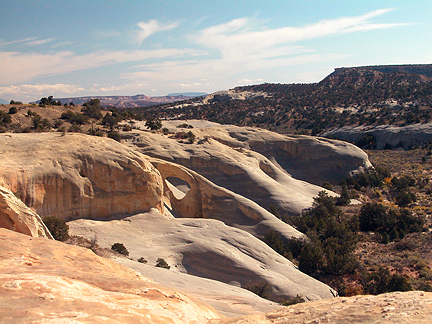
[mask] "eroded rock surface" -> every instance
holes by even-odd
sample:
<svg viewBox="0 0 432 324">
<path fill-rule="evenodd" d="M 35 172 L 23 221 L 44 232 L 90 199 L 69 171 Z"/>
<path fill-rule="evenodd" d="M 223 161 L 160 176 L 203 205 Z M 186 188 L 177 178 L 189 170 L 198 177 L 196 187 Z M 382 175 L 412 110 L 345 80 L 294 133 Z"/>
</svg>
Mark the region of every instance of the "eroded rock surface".
<svg viewBox="0 0 432 324">
<path fill-rule="evenodd" d="M 383 149 L 387 147 L 392 148 L 396 148 L 401 147 L 407 149 L 425 144 L 432 138 L 432 123 L 427 123 L 421 124 L 420 123 L 404 126 L 385 125 L 369 126 L 345 126 L 328 130 L 322 135 L 336 137 L 351 142 L 356 142 L 361 138 L 367 135 L 374 135 L 377 149 Z"/>
<path fill-rule="evenodd" d="M 431 322 L 432 314 L 432 293 L 428 292 L 412 291 L 414 292 L 396 292 L 373 296 L 357 296 L 346 298 L 337 298 L 305 303 L 295 305 L 278 309 L 261 316 L 252 316 L 233 319 L 215 320 L 209 321 L 213 324 L 276 324 L 289 323 L 295 324 L 318 323 L 332 323 L 336 324 L 355 323 L 390 323 L 419 324 L 427 324 Z"/>
<path fill-rule="evenodd" d="M 4 229 L 0 229 L 0 323 L 7 323 L 158 323 L 196 323 L 207 323 L 209 319 L 222 318 L 219 314 L 209 305 L 146 279 L 134 271 L 111 260 L 99 257 L 89 250 L 55 241 L 31 237 Z"/>
<path fill-rule="evenodd" d="M 9 190 L 0 186 L 0 228 L 4 228 L 21 233 L 35 237 L 43 237 L 52 239 L 51 235 L 38 214 L 29 208 Z"/>
<path fill-rule="evenodd" d="M 129 132 L 127 142 L 145 154 L 182 165 L 196 172 L 216 184 L 254 201 L 264 208 L 275 206 L 290 214 L 296 215 L 313 204 L 313 200 L 323 188 L 310 183 L 321 185 L 323 182 L 338 183 L 344 178 L 371 166 L 366 154 L 355 146 L 344 142 L 306 136 L 287 136 L 259 129 L 230 126 L 192 128 L 197 140 L 192 144 L 182 143 L 173 138 L 146 132 Z M 177 128 L 171 128 L 172 133 L 180 130 Z"/>
<path fill-rule="evenodd" d="M 278 254 L 268 246 L 254 236 L 246 232 L 212 219 L 177 219 L 159 214 L 155 209 L 151 212 L 113 221 L 76 220 L 69 223 L 71 233 L 91 239 L 97 237 L 99 244 L 104 247 L 108 247 L 117 242 L 123 243 L 129 251 L 132 258 L 137 259 L 144 257 L 150 265 L 155 265 L 158 258 L 163 258 L 171 267 L 170 271 L 182 272 L 227 283 L 235 283 L 244 288 L 264 288 L 264 295 L 269 299 L 280 301 L 299 295 L 311 300 L 336 297 L 336 292 L 326 285 L 302 273 L 287 259 Z"/>
<path fill-rule="evenodd" d="M 129 215 L 149 210 L 154 207 L 162 209 L 162 180 L 160 175 L 148 161 L 145 156 L 111 139 L 74 133 L 69 133 L 64 136 L 60 133 L 42 133 L 38 134 L 0 134 L 0 177 L 4 180 L 5 186 L 13 192 L 18 194 L 27 206 L 34 209 L 42 217 L 52 215 L 65 219 L 90 218 L 107 218 L 119 215 Z"/>
</svg>

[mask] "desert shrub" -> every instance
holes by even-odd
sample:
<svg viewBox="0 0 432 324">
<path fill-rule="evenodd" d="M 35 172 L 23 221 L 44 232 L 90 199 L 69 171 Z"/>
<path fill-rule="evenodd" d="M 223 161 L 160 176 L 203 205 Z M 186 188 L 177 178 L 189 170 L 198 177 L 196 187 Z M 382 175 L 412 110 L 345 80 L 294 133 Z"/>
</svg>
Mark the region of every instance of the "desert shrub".
<svg viewBox="0 0 432 324">
<path fill-rule="evenodd" d="M 98 120 L 102 118 L 103 117 L 101 112 L 100 101 L 99 99 L 92 99 L 83 104 L 83 108 L 81 110 L 82 113 L 92 118 L 98 119 Z"/>
<path fill-rule="evenodd" d="M 111 250 L 120 254 L 127 256 L 129 256 L 129 252 L 125 246 L 121 243 L 115 243 L 111 246 Z"/>
<path fill-rule="evenodd" d="M 196 137 L 195 134 L 190 131 L 187 133 L 188 138 L 188 142 L 191 144 L 194 143 Z"/>
<path fill-rule="evenodd" d="M 108 132 L 107 136 L 109 136 L 107 137 L 115 140 L 119 142 L 121 141 L 121 136 L 118 132 L 114 131 L 110 131 L 112 132 Z"/>
<path fill-rule="evenodd" d="M 145 263 L 143 264 L 147 263 L 147 261 L 144 257 L 140 257 L 137 261 L 140 263 Z"/>
<path fill-rule="evenodd" d="M 383 205 L 375 203 L 368 203 L 363 205 L 360 211 L 359 219 L 360 231 L 383 231 L 386 229 L 388 221 L 386 220 L 387 216 L 387 209 Z"/>
<path fill-rule="evenodd" d="M 52 235 L 54 239 L 59 241 L 63 241 L 68 240 L 69 236 L 68 232 L 69 228 L 68 224 L 66 224 L 65 220 L 59 218 L 55 216 L 48 216 L 43 219 L 43 221 Z"/>
<path fill-rule="evenodd" d="M 379 168 L 379 167 L 375 169 L 371 167 L 364 172 L 356 175 L 345 179 L 344 184 L 357 190 L 361 190 L 361 188 L 376 187 L 380 187 L 384 184 L 384 180 L 387 176 L 389 171 L 385 168 Z"/>
<path fill-rule="evenodd" d="M 81 133 L 82 132 L 81 125 L 79 124 L 72 124 L 71 127 L 69 127 L 68 131 L 71 132 Z"/>
<path fill-rule="evenodd" d="M 186 123 L 185 123 L 178 125 L 177 128 L 186 128 L 190 129 L 194 127 L 193 126 Z"/>
<path fill-rule="evenodd" d="M 10 115 L 5 113 L 2 111 L 0 111 L 0 126 L 6 126 L 10 124 L 12 120 Z"/>
<path fill-rule="evenodd" d="M 333 190 L 333 188 L 331 184 L 327 182 L 325 182 L 320 186 L 323 188 L 329 190 Z"/>
<path fill-rule="evenodd" d="M 114 117 L 112 113 L 106 113 L 102 120 L 102 125 L 104 125 L 112 128 L 113 127 L 118 124 L 118 119 L 115 117 Z"/>
<path fill-rule="evenodd" d="M 305 301 L 305 300 L 301 295 L 297 295 L 294 297 L 290 298 L 286 300 L 281 303 L 284 306 L 288 306 L 300 303 L 304 303 Z"/>
<path fill-rule="evenodd" d="M 303 212 L 301 216 L 291 219 L 291 223 L 299 230 L 307 235 L 309 239 L 307 243 L 294 245 L 293 252 L 301 247 L 300 253 L 298 255 L 299 269 L 309 274 L 320 272 L 331 274 L 339 274 L 350 273 L 353 269 L 355 262 L 355 258 L 353 253 L 358 240 L 356 232 L 358 227 L 356 218 L 350 218 L 343 213 L 342 210 L 335 205 L 335 199 L 322 190 L 314 200 L 313 206 L 310 210 Z"/>
<path fill-rule="evenodd" d="M 17 112 L 17 108 L 15 107 L 11 107 L 9 110 L 8 114 L 12 115 L 10 114 L 16 114 Z"/>
<path fill-rule="evenodd" d="M 421 232 L 425 224 L 425 220 L 423 216 L 415 215 L 408 209 L 388 209 L 380 204 L 374 203 L 368 203 L 363 205 L 360 211 L 359 218 L 360 230 L 365 231 L 376 231 L 382 234 L 387 233 L 390 241 L 404 237 L 406 233 Z"/>
<path fill-rule="evenodd" d="M 408 189 L 408 187 L 413 186 L 414 186 L 416 182 L 414 178 L 407 176 L 402 176 L 400 177 L 394 177 L 391 182 L 393 187 L 398 191 L 404 191 Z"/>
<path fill-rule="evenodd" d="M 151 130 L 157 130 L 161 128 L 162 127 L 162 123 L 159 118 L 148 117 L 146 121 L 146 122 L 145 126 Z"/>
<path fill-rule="evenodd" d="M 169 129 L 165 127 L 163 129 L 162 127 L 162 132 L 164 135 L 168 135 L 169 133 Z"/>
<path fill-rule="evenodd" d="M 399 192 L 395 199 L 397 205 L 403 207 L 404 207 L 408 205 L 413 202 L 417 202 L 417 198 L 415 194 L 409 191 L 402 191 L 404 192 Z"/>
<path fill-rule="evenodd" d="M 97 136 L 103 136 L 104 132 L 100 129 L 98 128 L 94 128 L 92 125 L 92 127 L 88 129 L 87 133 L 88 135 Z"/>
<path fill-rule="evenodd" d="M 340 196 L 337 198 L 336 199 L 336 205 L 341 206 L 349 205 L 351 201 L 349 193 L 346 185 L 343 185 L 342 188 Z"/>
<path fill-rule="evenodd" d="M 390 272 L 387 268 L 381 267 L 376 271 L 362 274 L 361 279 L 362 284 L 366 293 L 375 295 L 387 292 L 398 291 L 407 291 L 412 290 L 411 284 L 409 282 L 407 277 L 400 274 L 390 274 Z"/>
<path fill-rule="evenodd" d="M 166 261 L 162 258 L 158 258 L 156 262 L 156 267 L 160 267 L 168 269 L 170 269 L 170 267 Z"/>
<path fill-rule="evenodd" d="M 245 289 L 246 289 L 259 296 L 263 298 L 267 297 L 266 296 L 266 293 L 270 287 L 269 288 L 269 284 L 265 282 L 260 282 L 262 283 L 256 283 L 245 287 Z"/>
</svg>

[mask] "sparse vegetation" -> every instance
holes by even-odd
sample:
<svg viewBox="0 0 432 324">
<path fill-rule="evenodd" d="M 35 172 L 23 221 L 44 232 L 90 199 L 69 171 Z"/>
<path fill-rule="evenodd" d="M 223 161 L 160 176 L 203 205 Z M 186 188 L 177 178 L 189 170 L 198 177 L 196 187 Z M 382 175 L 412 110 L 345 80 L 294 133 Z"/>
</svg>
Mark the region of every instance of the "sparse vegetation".
<svg viewBox="0 0 432 324">
<path fill-rule="evenodd" d="M 129 256 L 129 252 L 125 246 L 121 243 L 115 243 L 111 246 L 111 250 L 120 254 L 127 256 Z"/>
<path fill-rule="evenodd" d="M 44 224 L 45 224 L 55 240 L 62 241 L 66 241 L 69 237 L 69 227 L 65 221 L 55 216 L 48 216 L 43 219 Z"/>
<path fill-rule="evenodd" d="M 158 258 L 156 262 L 156 267 L 160 267 L 168 269 L 170 269 L 170 267 L 166 261 L 162 258 Z"/>
<path fill-rule="evenodd" d="M 140 257 L 137 261 L 140 263 L 144 263 L 143 264 L 147 263 L 147 261 L 144 257 Z"/>
</svg>

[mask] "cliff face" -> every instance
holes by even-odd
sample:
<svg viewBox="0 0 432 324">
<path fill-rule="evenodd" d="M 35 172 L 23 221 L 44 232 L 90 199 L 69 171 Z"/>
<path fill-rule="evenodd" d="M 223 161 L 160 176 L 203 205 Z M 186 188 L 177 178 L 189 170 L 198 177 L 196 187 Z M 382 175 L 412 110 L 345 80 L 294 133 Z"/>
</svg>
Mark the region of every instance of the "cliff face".
<svg viewBox="0 0 432 324">
<path fill-rule="evenodd" d="M 148 210 L 153 207 L 159 208 L 162 212 L 162 180 L 159 174 L 144 155 L 129 149 L 111 139 L 94 137 L 78 134 L 68 134 L 64 136 L 58 133 L 45 133 L 41 134 L 0 134 L 0 149 L 2 153 L 0 157 L 0 177 L 4 180 L 5 186 L 18 195 L 24 203 L 42 216 L 54 215 L 67 220 L 81 218 L 108 218 L 118 215 L 133 214 Z"/>
</svg>

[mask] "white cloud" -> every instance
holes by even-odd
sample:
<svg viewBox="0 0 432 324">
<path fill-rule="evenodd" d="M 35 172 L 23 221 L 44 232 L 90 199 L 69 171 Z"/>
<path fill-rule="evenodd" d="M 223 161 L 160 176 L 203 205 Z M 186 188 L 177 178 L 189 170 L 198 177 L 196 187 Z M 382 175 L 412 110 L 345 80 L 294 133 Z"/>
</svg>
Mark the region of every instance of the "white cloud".
<svg viewBox="0 0 432 324">
<path fill-rule="evenodd" d="M 35 78 L 44 76 L 68 73 L 69 72 L 88 69 L 106 65 L 129 62 L 142 61 L 154 58 L 162 59 L 201 55 L 202 51 L 187 49 L 160 49 L 145 51 L 146 50 L 126 51 L 94 52 L 89 54 L 79 55 L 70 51 L 43 54 L 39 53 L 0 52 L 0 85 L 6 85 L 27 82 Z"/>
<path fill-rule="evenodd" d="M 15 98 L 20 99 L 25 98 L 31 101 L 37 99 L 41 98 L 42 96 L 53 95 L 57 97 L 62 96 L 66 96 L 70 94 L 74 94 L 85 91 L 83 87 L 75 85 L 59 84 L 24 84 L 17 86 L 0 86 L 0 97 Z"/>
<path fill-rule="evenodd" d="M 178 22 L 174 22 L 166 24 L 160 24 L 157 20 L 153 19 L 147 22 L 140 22 L 137 24 L 140 29 L 137 33 L 135 38 L 137 43 L 140 44 L 147 38 L 152 35 L 158 32 L 163 31 L 169 30 L 178 27 Z"/>
</svg>

